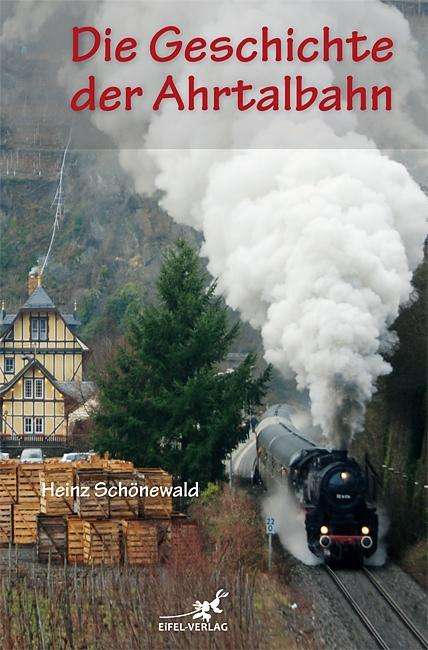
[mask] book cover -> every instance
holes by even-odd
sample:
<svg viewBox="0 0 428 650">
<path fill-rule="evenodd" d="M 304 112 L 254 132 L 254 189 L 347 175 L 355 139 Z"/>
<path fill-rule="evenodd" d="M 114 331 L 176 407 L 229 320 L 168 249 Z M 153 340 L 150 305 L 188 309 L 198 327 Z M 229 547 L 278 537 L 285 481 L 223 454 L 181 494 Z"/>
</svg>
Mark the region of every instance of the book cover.
<svg viewBox="0 0 428 650">
<path fill-rule="evenodd" d="M 428 207 L 427 62 L 428 3 L 424 0 L 225 0 L 3 0 L 1 8 L 0 247 L 0 637 L 4 649 L 221 649 L 428 648 L 426 629 L 426 452 L 426 244 Z"/>
</svg>

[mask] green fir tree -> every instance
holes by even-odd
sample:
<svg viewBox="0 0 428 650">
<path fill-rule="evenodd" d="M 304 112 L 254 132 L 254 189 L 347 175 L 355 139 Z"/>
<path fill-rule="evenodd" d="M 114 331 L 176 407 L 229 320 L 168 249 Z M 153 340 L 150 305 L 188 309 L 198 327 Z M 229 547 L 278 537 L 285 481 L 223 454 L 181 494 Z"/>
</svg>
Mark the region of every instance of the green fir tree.
<svg viewBox="0 0 428 650">
<path fill-rule="evenodd" d="M 146 307 L 131 318 L 125 340 L 98 380 L 100 391 L 99 408 L 95 415 L 95 448 L 100 451 L 108 451 L 114 456 L 133 460 L 138 466 L 160 466 L 182 480 L 204 484 L 224 477 L 224 459 L 245 436 L 241 423 L 243 410 L 249 411 L 261 403 L 271 372 L 270 366 L 259 377 L 253 378 L 256 356 L 250 353 L 233 373 L 219 374 L 219 362 L 225 359 L 239 331 L 239 323 L 230 326 L 226 305 L 215 293 L 216 282 L 209 284 L 196 251 L 181 239 L 166 255 L 158 282 L 158 300 L 156 305 Z"/>
</svg>

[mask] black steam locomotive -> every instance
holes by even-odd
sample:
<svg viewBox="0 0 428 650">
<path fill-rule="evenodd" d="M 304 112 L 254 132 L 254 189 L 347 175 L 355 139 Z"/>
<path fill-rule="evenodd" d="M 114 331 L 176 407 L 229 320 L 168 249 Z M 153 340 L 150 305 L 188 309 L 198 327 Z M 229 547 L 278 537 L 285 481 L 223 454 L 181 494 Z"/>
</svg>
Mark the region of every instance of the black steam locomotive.
<svg viewBox="0 0 428 650">
<path fill-rule="evenodd" d="M 348 456 L 347 451 L 321 448 L 304 438 L 295 428 L 290 420 L 291 410 L 287 405 L 276 405 L 267 411 L 257 428 L 257 453 L 253 479 L 262 481 L 266 487 L 289 488 L 305 511 L 305 520 L 308 547 L 314 555 L 323 558 L 328 564 L 357 565 L 376 551 L 378 534 L 378 521 L 375 507 L 368 499 L 367 478 L 356 461 Z"/>
</svg>

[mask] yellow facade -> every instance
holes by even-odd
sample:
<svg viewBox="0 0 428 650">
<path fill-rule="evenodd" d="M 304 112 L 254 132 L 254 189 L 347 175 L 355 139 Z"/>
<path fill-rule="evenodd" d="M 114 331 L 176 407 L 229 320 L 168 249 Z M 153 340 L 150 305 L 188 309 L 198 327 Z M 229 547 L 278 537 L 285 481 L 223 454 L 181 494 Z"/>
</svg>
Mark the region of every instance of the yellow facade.
<svg viewBox="0 0 428 650">
<path fill-rule="evenodd" d="M 32 366 L 3 396 L 3 434 L 13 436 L 32 436 L 49 437 L 53 435 L 66 437 L 67 432 L 67 425 L 64 395 L 60 392 L 42 372 L 39 368 Z M 43 382 L 43 397 L 37 398 L 33 387 L 33 397 L 25 398 L 24 381 L 38 379 Z M 36 418 L 40 418 L 41 422 L 36 422 Z M 31 419 L 31 426 L 28 420 Z"/>
<path fill-rule="evenodd" d="M 28 363 L 23 356 L 28 352 L 34 352 L 37 360 L 59 381 L 82 381 L 82 361 L 85 348 L 76 335 L 71 332 L 58 312 L 47 312 L 38 310 L 19 314 L 8 337 L 1 342 L 0 365 L 0 383 L 7 383 L 10 379 L 5 370 L 5 358 L 13 356 L 15 365 L 14 374 L 16 374 Z M 47 318 L 47 340 L 32 340 L 30 329 L 31 318 Z"/>
<path fill-rule="evenodd" d="M 2 326 L 0 338 L 0 432 L 1 438 L 29 438 L 33 441 L 66 439 L 68 432 L 68 414 L 84 401 L 82 387 L 89 382 L 83 382 L 83 360 L 89 350 L 73 331 L 79 323 L 73 315 L 63 315 L 55 306 L 40 284 L 32 292 L 24 306 L 15 315 L 8 315 L 2 307 Z"/>
</svg>

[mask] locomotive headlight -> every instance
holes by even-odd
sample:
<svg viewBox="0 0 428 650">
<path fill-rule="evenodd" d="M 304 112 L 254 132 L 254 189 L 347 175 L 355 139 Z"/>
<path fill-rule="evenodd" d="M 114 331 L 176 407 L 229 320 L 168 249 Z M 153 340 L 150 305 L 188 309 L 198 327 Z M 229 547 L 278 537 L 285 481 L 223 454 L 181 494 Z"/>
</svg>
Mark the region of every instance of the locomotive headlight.
<svg viewBox="0 0 428 650">
<path fill-rule="evenodd" d="M 361 529 L 362 534 L 364 535 L 368 535 L 370 533 L 370 529 L 366 526 L 363 526 Z"/>
<path fill-rule="evenodd" d="M 340 476 L 343 481 L 344 481 L 348 480 L 349 476 L 349 473 L 344 471 L 342 472 L 341 472 Z"/>
<path fill-rule="evenodd" d="M 328 531 L 328 527 L 324 525 L 322 527 L 321 525 L 320 531 L 322 535 L 327 535 Z"/>
</svg>

